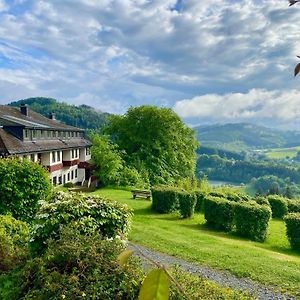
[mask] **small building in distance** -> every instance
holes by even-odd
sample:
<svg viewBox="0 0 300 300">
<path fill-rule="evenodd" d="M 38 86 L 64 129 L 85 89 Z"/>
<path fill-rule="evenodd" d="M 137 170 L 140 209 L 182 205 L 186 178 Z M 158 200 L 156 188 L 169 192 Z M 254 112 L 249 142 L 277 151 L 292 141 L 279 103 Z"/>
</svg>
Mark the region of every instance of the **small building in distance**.
<svg viewBox="0 0 300 300">
<path fill-rule="evenodd" d="M 54 114 L 50 114 L 48 118 L 29 109 L 26 105 L 22 104 L 19 108 L 8 106 L 0 105 L 0 157 L 7 157 L 14 156 L 40 163 L 47 168 L 50 174 L 51 181 L 53 185 L 62 185 L 69 182 L 74 184 L 83 183 L 91 178 L 91 166 L 89 163 L 91 156 L 90 150 L 91 142 L 84 137 L 84 130 L 64 124 L 56 120 Z"/>
</svg>

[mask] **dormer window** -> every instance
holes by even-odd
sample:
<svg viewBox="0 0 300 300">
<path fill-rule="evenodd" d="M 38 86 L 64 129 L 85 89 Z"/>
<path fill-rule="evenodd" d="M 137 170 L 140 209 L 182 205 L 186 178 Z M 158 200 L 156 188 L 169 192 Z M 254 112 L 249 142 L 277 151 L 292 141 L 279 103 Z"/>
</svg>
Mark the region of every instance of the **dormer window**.
<svg viewBox="0 0 300 300">
<path fill-rule="evenodd" d="M 29 130 L 28 129 L 24 129 L 24 138 L 27 139 L 29 138 Z"/>
<path fill-rule="evenodd" d="M 32 130 L 32 138 L 34 138 L 35 140 L 37 133 L 36 135 L 36 130 Z"/>
</svg>

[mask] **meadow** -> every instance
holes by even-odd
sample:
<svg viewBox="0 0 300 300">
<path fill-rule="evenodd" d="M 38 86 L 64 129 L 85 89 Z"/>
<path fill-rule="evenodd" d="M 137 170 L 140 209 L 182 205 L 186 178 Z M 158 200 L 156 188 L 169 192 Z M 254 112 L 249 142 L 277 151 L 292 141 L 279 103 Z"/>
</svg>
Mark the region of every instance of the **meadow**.
<svg viewBox="0 0 300 300">
<path fill-rule="evenodd" d="M 209 229 L 205 226 L 205 222 L 204 215 L 200 213 L 194 215 L 193 219 L 181 219 L 178 214 L 159 214 L 151 212 L 151 201 L 141 199 L 133 200 L 130 191 L 106 188 L 98 190 L 93 193 L 127 204 L 134 210 L 133 224 L 129 239 L 133 242 L 148 247 L 152 249 L 182 258 L 192 262 L 207 265 L 219 269 L 226 270 L 240 277 L 247 277 L 278 290 L 292 294 L 300 298 L 300 253 L 291 250 L 285 232 L 285 225 L 283 221 L 279 220 L 271 220 L 270 225 L 268 239 L 263 243 L 255 242 L 240 238 L 231 233 L 220 232 Z"/>
<path fill-rule="evenodd" d="M 298 147 L 284 148 L 276 148 L 269 150 L 264 150 L 266 151 L 265 154 L 269 159 L 284 159 L 288 158 L 291 159 L 296 157 L 297 156 L 297 152 L 300 151 L 300 146 L 296 146 Z"/>
</svg>

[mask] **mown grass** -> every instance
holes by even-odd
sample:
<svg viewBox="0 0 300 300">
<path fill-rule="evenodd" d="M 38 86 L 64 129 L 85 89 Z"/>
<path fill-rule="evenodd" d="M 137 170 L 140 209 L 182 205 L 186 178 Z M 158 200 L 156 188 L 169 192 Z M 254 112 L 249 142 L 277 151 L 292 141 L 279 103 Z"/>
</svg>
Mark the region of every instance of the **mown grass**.
<svg viewBox="0 0 300 300">
<path fill-rule="evenodd" d="M 296 147 L 286 148 L 276 148 L 266 152 L 266 156 L 270 159 L 284 159 L 289 158 L 291 159 L 296 157 L 297 156 L 297 152 L 300 151 L 300 146 Z"/>
<path fill-rule="evenodd" d="M 288 241 L 285 234 L 285 226 L 283 221 L 277 220 L 271 220 L 269 235 L 265 243 L 259 243 L 250 241 L 231 234 L 211 230 L 206 227 L 203 214 L 197 214 L 191 219 L 180 219 L 179 215 L 175 214 L 162 215 L 151 212 L 151 202 L 143 199 L 133 200 L 129 191 L 109 189 L 101 189 L 94 193 L 128 204 L 134 211 L 133 226 L 130 236 L 130 240 L 158 251 L 164 252 L 196 263 L 208 265 L 218 269 L 226 270 L 240 277 L 248 277 L 256 281 L 273 287 L 278 290 L 286 291 L 300 298 L 300 254 L 290 250 Z"/>
</svg>

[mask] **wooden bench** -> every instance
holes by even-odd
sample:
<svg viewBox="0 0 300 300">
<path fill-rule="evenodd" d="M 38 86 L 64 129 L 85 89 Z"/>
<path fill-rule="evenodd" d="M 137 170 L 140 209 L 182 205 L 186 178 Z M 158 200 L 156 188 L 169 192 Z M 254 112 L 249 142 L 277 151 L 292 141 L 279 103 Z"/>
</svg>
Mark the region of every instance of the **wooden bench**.
<svg viewBox="0 0 300 300">
<path fill-rule="evenodd" d="M 134 190 L 130 191 L 132 192 L 133 199 L 136 199 L 138 197 L 142 198 L 146 198 L 146 199 L 150 200 L 151 195 L 150 191 L 140 190 Z"/>
</svg>

